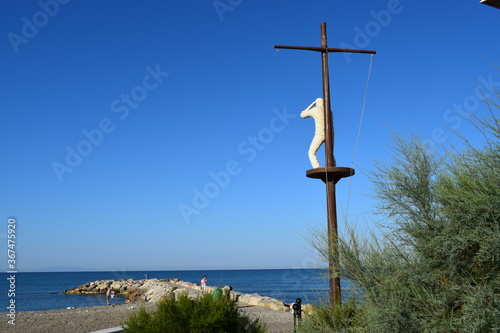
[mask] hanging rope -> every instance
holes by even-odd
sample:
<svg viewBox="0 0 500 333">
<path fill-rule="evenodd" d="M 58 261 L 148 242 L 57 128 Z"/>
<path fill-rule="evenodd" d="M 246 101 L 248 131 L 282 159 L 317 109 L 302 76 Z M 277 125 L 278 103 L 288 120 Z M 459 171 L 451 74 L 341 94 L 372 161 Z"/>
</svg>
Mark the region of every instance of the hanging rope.
<svg viewBox="0 0 500 333">
<path fill-rule="evenodd" d="M 365 110 L 367 96 L 372 67 L 373 61 L 373 53 L 370 58 L 370 63 L 368 73 L 365 89 L 364 97 L 360 119 L 357 136 L 355 144 L 353 156 L 351 166 L 354 167 L 354 165 L 357 153 L 361 131 Z M 348 189 L 347 202 L 346 207 L 345 218 L 345 222 L 347 223 L 351 192 L 352 181 L 353 177 L 350 177 Z"/>
</svg>

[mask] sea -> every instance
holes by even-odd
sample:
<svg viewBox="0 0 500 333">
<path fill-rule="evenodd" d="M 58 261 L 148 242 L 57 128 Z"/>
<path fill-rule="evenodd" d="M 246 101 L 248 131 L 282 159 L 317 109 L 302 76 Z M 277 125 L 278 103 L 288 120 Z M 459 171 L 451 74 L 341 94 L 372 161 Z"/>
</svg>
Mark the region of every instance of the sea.
<svg viewBox="0 0 500 333">
<path fill-rule="evenodd" d="M 150 279 L 155 278 L 161 279 L 176 278 L 185 281 L 199 284 L 203 275 L 207 275 L 208 279 L 207 286 L 232 286 L 236 292 L 251 294 L 255 293 L 264 296 L 268 296 L 287 303 L 293 303 L 297 298 L 301 298 L 304 304 L 317 304 L 321 302 L 327 302 L 329 286 L 328 281 L 325 277 L 326 270 L 316 269 L 264 269 L 260 270 L 215 270 L 201 271 L 197 270 L 175 271 L 144 271 L 48 272 L 19 272 L 15 274 L 0 273 L 0 312 L 8 312 L 10 304 L 15 300 L 15 311 L 32 311 L 58 309 L 64 309 L 71 307 L 101 306 L 106 304 L 105 295 L 74 295 L 64 294 L 65 291 L 89 282 L 100 280 L 143 279 L 147 273 Z M 341 287 L 344 295 L 348 294 L 349 282 L 341 280 Z M 116 303 L 124 303 L 125 297 L 118 296 L 112 301 Z M 15 280 L 11 279 L 14 274 Z"/>
</svg>

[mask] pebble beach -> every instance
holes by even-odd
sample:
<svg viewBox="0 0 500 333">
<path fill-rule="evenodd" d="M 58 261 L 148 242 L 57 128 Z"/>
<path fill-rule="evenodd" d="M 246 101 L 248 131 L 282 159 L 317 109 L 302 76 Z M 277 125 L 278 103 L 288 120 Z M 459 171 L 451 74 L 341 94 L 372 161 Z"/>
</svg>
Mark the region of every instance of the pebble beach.
<svg viewBox="0 0 500 333">
<path fill-rule="evenodd" d="M 16 314 L 16 325 L 8 325 L 5 319 L 2 323 L 0 331 L 4 332 L 35 333 L 87 333 L 119 326 L 133 313 L 141 307 L 127 304 L 118 304 L 112 307 L 102 306 L 76 308 L 72 309 L 20 312 Z M 241 304 L 239 306 L 240 310 L 253 318 L 258 317 L 265 321 L 269 333 L 289 332 L 293 332 L 293 315 L 289 312 L 278 311 L 264 307 Z M 142 304 L 149 310 L 153 310 L 155 306 L 152 304 Z"/>
</svg>

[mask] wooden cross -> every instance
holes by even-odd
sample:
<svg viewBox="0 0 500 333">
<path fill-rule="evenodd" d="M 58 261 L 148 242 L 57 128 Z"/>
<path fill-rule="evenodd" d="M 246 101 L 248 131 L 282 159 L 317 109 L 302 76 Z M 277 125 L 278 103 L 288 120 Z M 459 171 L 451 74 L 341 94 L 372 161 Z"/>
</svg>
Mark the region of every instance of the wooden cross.
<svg viewBox="0 0 500 333">
<path fill-rule="evenodd" d="M 321 37 L 321 47 L 275 45 L 274 48 L 279 49 L 290 49 L 316 51 L 321 52 L 322 62 L 322 76 L 323 90 L 325 130 L 325 153 L 326 167 L 311 169 L 306 172 L 306 176 L 323 180 L 326 185 L 327 199 L 328 233 L 330 284 L 330 304 L 334 307 L 341 304 L 341 295 L 340 278 L 338 274 L 335 270 L 339 263 L 337 217 L 336 208 L 335 185 L 340 179 L 354 175 L 354 169 L 348 168 L 337 167 L 333 153 L 334 149 L 334 135 L 333 120 L 330 103 L 329 71 L 328 66 L 328 53 L 333 52 L 363 53 L 372 54 L 376 54 L 376 51 L 368 50 L 345 49 L 339 48 L 328 48 L 327 44 L 326 23 L 322 22 L 320 25 Z"/>
</svg>

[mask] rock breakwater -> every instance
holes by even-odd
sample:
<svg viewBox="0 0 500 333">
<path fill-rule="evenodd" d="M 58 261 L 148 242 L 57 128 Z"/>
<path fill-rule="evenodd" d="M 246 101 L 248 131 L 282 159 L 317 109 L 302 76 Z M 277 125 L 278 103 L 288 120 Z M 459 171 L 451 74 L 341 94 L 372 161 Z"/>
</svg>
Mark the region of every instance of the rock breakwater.
<svg viewBox="0 0 500 333">
<path fill-rule="evenodd" d="M 155 303 L 164 297 L 175 297 L 182 293 L 186 294 L 191 298 L 197 298 L 202 295 L 202 290 L 200 285 L 176 279 L 147 279 L 135 280 L 131 279 L 111 280 L 101 280 L 90 282 L 69 290 L 63 292 L 67 294 L 105 294 L 110 287 L 116 294 L 123 295 L 126 299 L 125 303 Z M 269 297 L 263 296 L 256 294 L 245 294 L 234 291 L 230 291 L 229 296 L 240 303 L 248 305 L 264 307 L 279 311 L 290 311 L 289 307 L 284 305 L 282 301 Z M 206 292 L 212 293 L 218 287 L 207 286 Z"/>
</svg>

